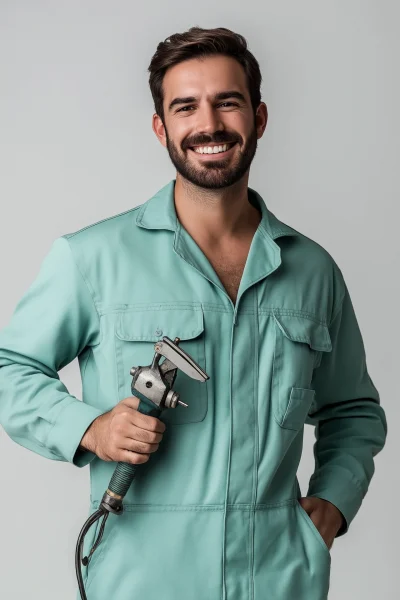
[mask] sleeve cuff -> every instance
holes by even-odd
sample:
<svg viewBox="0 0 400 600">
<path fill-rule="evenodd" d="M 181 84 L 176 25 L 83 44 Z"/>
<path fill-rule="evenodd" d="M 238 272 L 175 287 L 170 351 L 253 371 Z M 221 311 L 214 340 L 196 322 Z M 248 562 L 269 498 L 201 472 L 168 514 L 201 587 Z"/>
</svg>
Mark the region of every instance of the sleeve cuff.
<svg viewBox="0 0 400 600">
<path fill-rule="evenodd" d="M 71 396 L 70 402 L 62 409 L 53 425 L 46 442 L 46 446 L 65 460 L 78 467 L 82 467 L 86 465 L 94 459 L 96 455 L 89 451 L 79 449 L 80 443 L 85 432 L 94 420 L 103 413 L 98 409 Z M 69 402 L 66 398 L 63 402 Z"/>
<path fill-rule="evenodd" d="M 347 533 L 351 522 L 357 513 L 361 505 L 365 494 L 363 492 L 360 484 L 343 469 L 333 468 L 326 468 L 315 476 L 311 476 L 307 496 L 315 496 L 327 500 L 336 506 L 343 515 L 345 522 L 339 530 L 335 537 L 339 537 Z"/>
</svg>

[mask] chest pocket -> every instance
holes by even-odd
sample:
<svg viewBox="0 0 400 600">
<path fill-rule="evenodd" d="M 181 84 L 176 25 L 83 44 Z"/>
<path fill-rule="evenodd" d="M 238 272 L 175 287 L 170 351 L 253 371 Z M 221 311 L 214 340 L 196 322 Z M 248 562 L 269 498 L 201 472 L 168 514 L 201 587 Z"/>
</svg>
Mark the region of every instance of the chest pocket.
<svg viewBox="0 0 400 600">
<path fill-rule="evenodd" d="M 304 314 L 285 314 L 275 310 L 273 316 L 275 334 L 272 385 L 272 397 L 274 417 L 278 424 L 283 428 L 298 430 L 303 426 L 308 413 L 313 403 L 316 391 L 310 387 L 314 368 L 319 366 L 323 353 L 332 351 L 332 345 L 327 325 Z"/>
<path fill-rule="evenodd" d="M 153 306 L 150 304 L 145 307 L 119 313 L 115 324 L 118 391 L 120 400 L 128 396 L 132 396 L 130 369 L 134 366 L 146 366 L 151 364 L 155 351 L 153 345 L 165 335 L 171 339 L 180 338 L 179 346 L 192 357 L 201 368 L 206 371 L 205 356 L 204 321 L 202 307 L 194 305 L 187 305 L 177 308 L 176 303 L 172 308 L 158 304 Z M 161 414 L 160 419 L 166 423 L 177 424 L 200 422 L 205 418 L 207 411 L 207 382 L 196 381 L 178 369 L 174 384 L 172 389 L 180 394 L 180 399 L 188 405 L 187 407 L 179 405 L 175 408 L 165 409 Z"/>
</svg>

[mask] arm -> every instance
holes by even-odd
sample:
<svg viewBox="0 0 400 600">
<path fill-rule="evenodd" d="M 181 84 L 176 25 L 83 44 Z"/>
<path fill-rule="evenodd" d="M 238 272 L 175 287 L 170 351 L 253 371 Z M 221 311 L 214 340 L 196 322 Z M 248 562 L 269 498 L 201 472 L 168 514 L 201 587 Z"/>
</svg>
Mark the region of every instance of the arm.
<svg viewBox="0 0 400 600">
<path fill-rule="evenodd" d="M 82 468 L 96 456 L 92 452 L 77 448 L 86 430 L 102 412 L 96 408 L 79 400 L 71 394 L 60 380 L 57 372 L 69 363 L 88 346 L 98 344 L 99 330 L 99 317 L 85 281 L 73 257 L 68 240 L 63 237 L 56 239 L 42 264 L 37 277 L 17 305 L 9 323 L 0 333 L 0 422 L 9 436 L 17 443 L 49 459 L 67 461 Z"/>
<path fill-rule="evenodd" d="M 384 411 L 380 404 L 379 395 L 367 371 L 365 352 L 362 338 L 348 290 L 344 283 L 344 296 L 330 323 L 330 332 L 332 343 L 332 352 L 323 354 L 320 365 L 314 372 L 313 385 L 316 391 L 316 403 L 306 422 L 315 426 L 315 435 L 316 441 L 314 445 L 315 470 L 310 479 L 307 496 L 315 496 L 329 501 L 339 509 L 344 517 L 344 523 L 336 535 L 338 537 L 346 533 L 352 520 L 358 512 L 374 472 L 374 457 L 384 446 L 387 433 L 387 425 Z"/>
</svg>

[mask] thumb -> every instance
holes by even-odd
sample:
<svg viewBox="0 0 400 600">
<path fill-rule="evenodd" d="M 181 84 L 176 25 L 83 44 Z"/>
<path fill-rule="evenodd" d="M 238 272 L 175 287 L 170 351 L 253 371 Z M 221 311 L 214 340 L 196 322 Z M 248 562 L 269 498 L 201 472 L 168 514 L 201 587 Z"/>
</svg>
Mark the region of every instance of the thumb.
<svg viewBox="0 0 400 600">
<path fill-rule="evenodd" d="M 132 409 L 137 410 L 140 402 L 139 398 L 135 396 L 131 396 L 126 398 L 125 398 L 118 404 L 122 404 Z"/>
<path fill-rule="evenodd" d="M 315 500 L 313 498 L 309 497 L 301 497 L 299 500 L 299 502 L 305 511 L 308 513 L 312 512 L 315 507 L 313 500 Z"/>
</svg>

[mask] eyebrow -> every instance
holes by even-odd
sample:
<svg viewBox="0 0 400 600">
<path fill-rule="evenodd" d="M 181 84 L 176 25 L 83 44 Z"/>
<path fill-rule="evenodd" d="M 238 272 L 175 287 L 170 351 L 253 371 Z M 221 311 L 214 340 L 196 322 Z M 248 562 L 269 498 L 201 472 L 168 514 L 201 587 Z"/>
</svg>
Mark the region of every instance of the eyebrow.
<svg viewBox="0 0 400 600">
<path fill-rule="evenodd" d="M 223 100 L 231 98 L 236 98 L 240 100 L 246 104 L 246 100 L 243 94 L 235 90 L 229 90 L 227 91 L 221 92 L 214 95 L 213 99 L 215 101 L 219 100 Z M 169 112 L 175 106 L 181 104 L 185 104 L 194 102 L 198 99 L 194 96 L 190 96 L 186 97 L 178 97 L 173 99 L 170 103 L 168 108 Z"/>
</svg>

